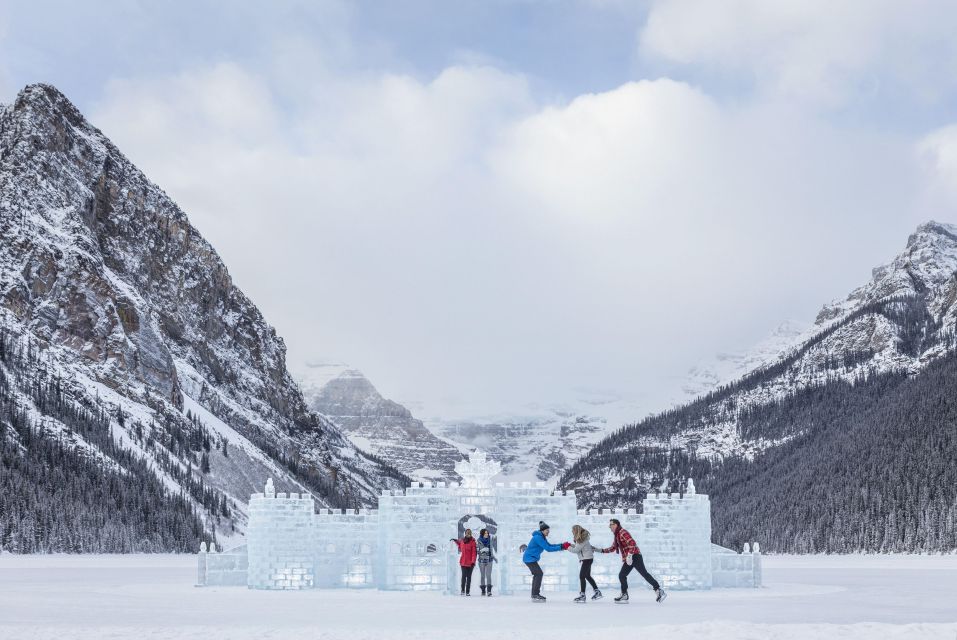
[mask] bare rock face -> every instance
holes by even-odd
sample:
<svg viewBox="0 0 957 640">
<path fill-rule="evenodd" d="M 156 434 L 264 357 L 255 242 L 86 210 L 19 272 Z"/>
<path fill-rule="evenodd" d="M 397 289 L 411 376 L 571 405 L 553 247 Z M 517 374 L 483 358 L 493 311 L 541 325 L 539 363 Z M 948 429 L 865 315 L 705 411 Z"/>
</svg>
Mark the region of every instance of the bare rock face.
<svg viewBox="0 0 957 640">
<path fill-rule="evenodd" d="M 413 478 L 428 481 L 460 481 L 453 467 L 464 456 L 460 450 L 435 435 L 403 405 L 385 398 L 361 372 L 344 367 L 328 376 L 329 365 L 308 365 L 298 374 L 310 407 L 330 420 L 360 449 L 376 456 Z"/>
<path fill-rule="evenodd" d="M 183 211 L 138 169 L 53 86 L 31 84 L 0 112 L 0 307 L 5 323 L 49 353 L 50 359 L 74 382 L 80 375 L 155 413 L 183 415 L 185 406 L 200 406 L 253 449 L 248 452 L 284 469 L 290 486 L 326 492 L 329 504 L 370 504 L 380 488 L 398 486 L 403 476 L 363 457 L 330 422 L 310 411 L 285 365 L 286 346 L 249 298 L 233 284 L 227 268 L 209 243 L 193 228 Z M 244 498 L 246 486 L 221 488 Z M 77 384 L 73 391 L 78 397 L 90 391 Z"/>
</svg>

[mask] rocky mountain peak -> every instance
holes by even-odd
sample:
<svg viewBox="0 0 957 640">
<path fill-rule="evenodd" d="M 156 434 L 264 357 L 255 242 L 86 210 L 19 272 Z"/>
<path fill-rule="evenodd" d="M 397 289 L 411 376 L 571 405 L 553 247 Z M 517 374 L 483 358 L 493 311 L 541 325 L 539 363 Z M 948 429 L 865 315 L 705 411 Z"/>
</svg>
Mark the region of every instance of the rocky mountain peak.
<svg viewBox="0 0 957 640">
<path fill-rule="evenodd" d="M 5 324 L 44 350 L 69 380 L 84 378 L 144 409 L 142 416 L 160 413 L 175 421 L 191 406 L 193 415 L 201 410 L 256 452 L 265 465 L 289 465 L 287 478 L 309 478 L 311 485 L 351 504 L 372 500 L 382 486 L 403 481 L 399 474 L 361 456 L 334 425 L 311 411 L 286 367 L 286 345 L 252 301 L 236 286 L 218 253 L 194 228 L 181 208 L 118 150 L 60 91 L 48 84 L 29 85 L 0 114 L 0 310 Z M 222 487 L 242 497 L 253 478 L 222 480 Z M 88 390 L 76 384 L 70 393 L 80 399 Z"/>
<path fill-rule="evenodd" d="M 873 269 L 870 282 L 852 291 L 846 299 L 826 304 L 816 319 L 817 324 L 823 326 L 858 310 L 864 306 L 894 297 L 915 297 L 920 299 L 934 318 L 948 327 L 953 326 L 955 309 L 954 304 L 957 299 L 957 226 L 930 221 L 921 225 L 909 236 L 905 249 L 890 262 Z"/>
</svg>

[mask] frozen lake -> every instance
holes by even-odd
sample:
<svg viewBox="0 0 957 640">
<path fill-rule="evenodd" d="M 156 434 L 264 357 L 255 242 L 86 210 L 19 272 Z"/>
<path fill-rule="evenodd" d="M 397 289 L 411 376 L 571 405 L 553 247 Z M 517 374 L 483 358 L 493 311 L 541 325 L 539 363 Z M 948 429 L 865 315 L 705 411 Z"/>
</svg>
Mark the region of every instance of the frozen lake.
<svg viewBox="0 0 957 640">
<path fill-rule="evenodd" d="M 263 592 L 237 588 L 195 588 L 195 556 L 0 556 L 0 639 L 129 638 L 175 638 L 370 639 L 394 638 L 432 640 L 453 638 L 518 640 L 522 638 L 556 640 L 639 637 L 665 639 L 888 638 L 957 639 L 957 556 L 856 556 L 764 557 L 765 588 L 754 590 L 715 590 L 708 592 L 672 592 L 664 604 L 655 604 L 651 592 L 634 588 L 630 605 L 615 605 L 610 598 L 618 593 L 614 585 L 602 585 L 606 599 L 580 606 L 570 602 L 574 594 L 545 592 L 549 603 L 534 606 L 525 595 L 466 598 L 429 593 L 350 591 Z"/>
</svg>

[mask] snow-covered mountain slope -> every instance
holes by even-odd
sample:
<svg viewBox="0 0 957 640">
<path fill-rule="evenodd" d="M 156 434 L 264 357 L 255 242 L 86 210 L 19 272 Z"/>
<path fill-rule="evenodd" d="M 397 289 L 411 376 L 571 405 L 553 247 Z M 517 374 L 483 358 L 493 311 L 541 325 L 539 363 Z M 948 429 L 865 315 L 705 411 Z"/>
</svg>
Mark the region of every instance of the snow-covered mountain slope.
<svg viewBox="0 0 957 640">
<path fill-rule="evenodd" d="M 312 363 L 294 371 L 307 402 L 312 409 L 334 422 L 358 448 L 383 460 L 413 478 L 428 481 L 460 481 L 453 465 L 463 458 L 463 452 L 433 434 L 401 404 L 384 398 L 367 378 L 359 371 L 340 364 Z"/>
<path fill-rule="evenodd" d="M 559 484 L 579 490 L 582 502 L 623 503 L 661 484 L 677 489 L 689 473 L 708 477 L 712 487 L 731 491 L 766 473 L 771 484 L 792 473 L 801 475 L 802 460 L 815 460 L 817 470 L 831 467 L 827 452 L 846 446 L 836 429 L 857 430 L 862 415 L 871 411 L 875 434 L 906 427 L 910 435 L 920 434 L 928 451 L 903 451 L 894 459 L 864 432 L 855 436 L 867 454 L 876 457 L 854 482 L 867 482 L 864 476 L 892 463 L 906 469 L 912 455 L 924 456 L 926 470 L 943 468 L 935 457 L 946 449 L 943 439 L 935 446 L 927 445 L 943 435 L 940 430 L 953 429 L 947 403 L 928 407 L 917 402 L 951 384 L 952 365 L 938 366 L 930 379 L 922 376 L 929 366 L 954 357 L 957 317 L 957 227 L 933 222 L 919 226 L 895 260 L 874 270 L 871 280 L 844 299 L 825 305 L 813 325 L 791 348 L 745 375 L 679 407 L 651 416 L 611 434 L 568 470 Z M 920 412 L 934 421 L 929 432 L 924 421 L 905 427 Z M 880 548 L 880 543 L 868 538 L 854 548 Z M 819 540 L 800 549 L 834 548 Z M 914 541 L 889 548 L 930 548 Z M 898 407 L 914 403 L 913 414 L 900 414 Z M 895 405 L 885 402 L 892 392 L 901 396 Z M 878 492 L 895 490 L 890 484 L 881 482 Z M 716 520 L 724 513 L 717 501 Z M 754 487 L 756 497 L 762 495 L 763 487 Z M 787 454 L 790 467 L 779 461 Z M 939 479 L 923 479 L 933 485 Z"/>
<path fill-rule="evenodd" d="M 497 481 L 550 481 L 555 479 L 563 470 L 604 436 L 607 432 L 607 421 L 597 414 L 584 412 L 581 407 L 549 407 L 531 406 L 521 410 L 485 415 L 474 409 L 467 417 L 430 418 L 426 424 L 434 433 L 464 449 L 482 449 L 502 464 L 502 471 Z"/>
<path fill-rule="evenodd" d="M 787 396 L 799 390 L 837 380 L 852 381 L 861 375 L 891 371 L 914 373 L 952 348 L 957 318 L 957 226 L 930 222 L 920 226 L 908 240 L 906 247 L 892 262 L 874 269 L 871 281 L 851 293 L 846 299 L 825 305 L 812 327 L 800 334 L 800 339 L 774 359 L 765 362 L 743 376 L 708 393 L 697 404 L 709 408 L 699 419 L 669 427 L 666 431 L 640 436 L 642 444 L 690 447 L 705 455 L 751 455 L 776 443 L 778 438 L 743 436 L 737 426 L 737 417 L 743 412 Z"/>
<path fill-rule="evenodd" d="M 399 473 L 363 456 L 333 424 L 309 410 L 285 363 L 285 345 L 255 306 L 233 283 L 223 262 L 167 194 L 149 180 L 53 86 L 31 84 L 0 112 L 0 315 L 9 340 L 36 350 L 46 367 L 34 375 L 58 378 L 68 402 L 109 409 L 116 438 L 150 460 L 171 456 L 204 488 L 236 499 L 235 513 L 219 528 L 242 529 L 241 505 L 268 474 L 290 489 L 308 489 L 327 505 L 370 505 L 379 489 L 405 482 Z M 205 452 L 209 463 L 201 464 L 199 451 L 175 443 L 177 433 L 186 438 L 199 429 L 220 446 Z M 171 490 L 179 491 L 188 480 L 163 477 Z"/>
<path fill-rule="evenodd" d="M 729 383 L 760 367 L 770 364 L 805 338 L 809 337 L 807 324 L 796 320 L 788 320 L 779 325 L 763 340 L 745 351 L 721 352 L 691 368 L 688 372 L 687 379 L 681 387 L 685 402 L 707 393 L 721 386 Z"/>
<path fill-rule="evenodd" d="M 426 426 L 439 436 L 464 448 L 481 447 L 503 463 L 502 479 L 510 480 L 555 480 L 579 458 L 605 437 L 634 419 L 683 404 L 774 360 L 795 345 L 808 330 L 808 325 L 795 321 L 787 321 L 775 328 L 770 335 L 746 351 L 722 353 L 703 361 L 688 371 L 687 377 L 676 387 L 671 395 L 616 391 L 580 390 L 559 404 L 534 404 L 508 411 L 483 412 L 480 407 L 450 406 L 431 412 L 432 416 L 425 419 Z"/>
</svg>

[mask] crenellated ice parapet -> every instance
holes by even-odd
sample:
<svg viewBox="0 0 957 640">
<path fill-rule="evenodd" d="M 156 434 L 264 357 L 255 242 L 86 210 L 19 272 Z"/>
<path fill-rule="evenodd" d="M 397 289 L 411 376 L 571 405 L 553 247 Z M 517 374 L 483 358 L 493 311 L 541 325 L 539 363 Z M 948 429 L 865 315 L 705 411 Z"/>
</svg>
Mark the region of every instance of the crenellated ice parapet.
<svg viewBox="0 0 957 640">
<path fill-rule="evenodd" d="M 302 589 L 316 587 L 334 587 L 458 591 L 458 554 L 449 538 L 460 538 L 465 529 L 489 528 L 498 560 L 492 567 L 492 582 L 499 594 L 528 589 L 531 577 L 522 560 L 521 548 L 542 520 L 551 525 L 550 541 L 568 541 L 574 523 L 591 530 L 593 545 L 599 548 L 613 544 L 608 520 L 615 518 L 635 536 L 649 570 L 669 589 L 708 589 L 714 586 L 756 587 L 761 585 L 761 568 L 757 542 L 740 554 L 711 544 L 709 496 L 698 494 L 690 478 L 683 493 L 649 495 L 642 507 L 577 510 L 575 491 L 554 491 L 543 483 L 490 483 L 498 466 L 479 451 L 455 466 L 463 483 L 415 483 L 404 490 L 383 490 L 379 498 L 379 509 L 317 510 L 309 494 L 277 494 L 270 479 L 263 492 L 251 496 L 247 546 L 216 555 L 200 550 L 199 584 L 237 584 L 242 577 L 251 589 Z M 546 568 L 545 589 L 552 591 L 577 589 L 578 560 L 571 553 L 549 553 L 541 560 Z M 621 560 L 616 556 L 598 556 L 591 572 L 601 586 L 616 586 Z M 631 580 L 636 587 L 645 583 L 639 579 Z"/>
<path fill-rule="evenodd" d="M 315 560 L 313 554 L 316 542 L 314 501 L 308 493 L 275 493 L 271 477 L 267 482 L 264 493 L 253 494 L 249 504 L 249 525 L 247 529 L 248 579 L 247 583 L 250 588 L 265 589 L 302 589 L 315 587 Z"/>
</svg>

